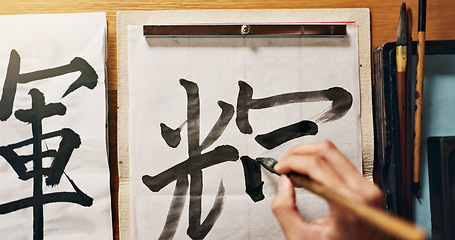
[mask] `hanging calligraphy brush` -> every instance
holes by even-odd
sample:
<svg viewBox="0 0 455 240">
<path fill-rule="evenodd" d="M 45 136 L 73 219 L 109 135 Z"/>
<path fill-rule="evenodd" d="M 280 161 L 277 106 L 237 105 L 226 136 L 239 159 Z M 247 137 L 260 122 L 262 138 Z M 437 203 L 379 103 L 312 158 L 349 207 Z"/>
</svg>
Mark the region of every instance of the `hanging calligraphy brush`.
<svg viewBox="0 0 455 240">
<path fill-rule="evenodd" d="M 414 130 L 415 134 L 414 141 L 414 161 L 413 190 L 417 198 L 420 199 L 420 173 L 421 151 L 421 137 L 422 115 L 423 90 L 424 70 L 425 42 L 426 14 L 426 0 L 419 0 L 419 9 L 418 30 L 417 63 L 416 83 L 415 100 L 415 115 Z"/>
</svg>

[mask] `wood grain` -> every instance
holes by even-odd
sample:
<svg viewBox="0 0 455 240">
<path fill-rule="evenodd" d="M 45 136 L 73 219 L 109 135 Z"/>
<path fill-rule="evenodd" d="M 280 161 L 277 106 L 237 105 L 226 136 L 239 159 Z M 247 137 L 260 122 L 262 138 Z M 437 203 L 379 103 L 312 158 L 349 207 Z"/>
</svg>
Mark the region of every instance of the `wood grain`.
<svg viewBox="0 0 455 240">
<path fill-rule="evenodd" d="M 0 0 L 0 15 L 15 14 L 33 14 L 56 13 L 87 12 L 106 12 L 108 25 L 108 77 L 109 125 L 109 160 L 111 171 L 113 209 L 117 210 L 118 184 L 117 151 L 117 70 L 116 11 L 151 10 L 202 9 L 280 9 L 313 8 L 367 8 L 371 9 L 372 50 L 387 42 L 393 42 L 396 38 L 397 24 L 401 2 L 390 0 L 377 1 L 373 0 L 336 0 L 304 1 L 270 0 L 266 1 L 252 0 L 220 0 L 216 1 L 176 0 L 152 0 L 143 2 L 135 0 L 109 0 L 105 1 L 87 0 L 76 0 L 72 1 L 58 0 Z M 455 39 L 455 29 L 447 26 L 455 26 L 455 0 L 433 0 L 428 2 L 427 11 L 427 23 L 426 40 L 444 40 Z M 406 3 L 413 13 L 413 26 L 417 27 L 418 0 L 413 0 Z M 118 239 L 118 214 L 114 211 L 114 239 Z M 417 30 L 413 29 L 413 39 L 417 39 Z"/>
</svg>

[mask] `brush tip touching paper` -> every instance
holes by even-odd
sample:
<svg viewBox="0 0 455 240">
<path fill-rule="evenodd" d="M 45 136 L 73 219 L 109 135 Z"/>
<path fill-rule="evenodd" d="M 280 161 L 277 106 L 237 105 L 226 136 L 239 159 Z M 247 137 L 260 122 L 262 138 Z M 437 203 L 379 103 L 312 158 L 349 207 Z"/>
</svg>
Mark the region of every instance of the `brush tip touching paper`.
<svg viewBox="0 0 455 240">
<path fill-rule="evenodd" d="M 274 158 L 262 157 L 254 159 L 259 162 L 263 167 L 272 173 L 279 175 L 281 175 L 274 170 L 274 166 L 278 163 Z"/>
</svg>

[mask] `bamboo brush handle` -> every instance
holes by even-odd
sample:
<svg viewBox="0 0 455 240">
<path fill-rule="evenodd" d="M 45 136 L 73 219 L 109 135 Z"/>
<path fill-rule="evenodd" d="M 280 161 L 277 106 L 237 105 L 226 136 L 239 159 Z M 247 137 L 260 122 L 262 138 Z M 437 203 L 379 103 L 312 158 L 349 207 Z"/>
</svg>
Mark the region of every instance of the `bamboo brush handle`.
<svg viewBox="0 0 455 240">
<path fill-rule="evenodd" d="M 381 230 L 401 239 L 418 240 L 422 240 L 427 239 L 427 235 L 423 230 L 411 223 L 402 219 L 389 215 L 382 211 L 362 203 L 354 202 L 328 189 L 324 186 L 312 180 L 306 176 L 294 173 L 286 174 L 294 184 L 298 186 L 303 187 L 329 201 L 332 203 L 349 210 L 361 219 L 362 219 Z"/>
<path fill-rule="evenodd" d="M 421 138 L 422 116 L 423 89 L 424 71 L 424 67 L 425 45 L 425 32 L 419 30 L 418 35 L 418 44 L 417 49 L 418 57 L 416 79 L 415 114 L 414 133 L 415 131 L 414 144 L 414 167 L 413 178 L 415 183 L 420 182 L 420 170 L 421 148 Z"/>
</svg>

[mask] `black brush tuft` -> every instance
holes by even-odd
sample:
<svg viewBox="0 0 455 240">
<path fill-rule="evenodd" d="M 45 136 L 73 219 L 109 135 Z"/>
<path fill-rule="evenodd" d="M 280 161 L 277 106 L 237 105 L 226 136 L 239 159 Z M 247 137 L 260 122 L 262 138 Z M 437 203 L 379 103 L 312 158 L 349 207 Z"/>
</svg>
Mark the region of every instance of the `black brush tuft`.
<svg viewBox="0 0 455 240">
<path fill-rule="evenodd" d="M 397 37 L 397 46 L 407 46 L 407 36 L 408 32 L 407 27 L 408 27 L 406 11 L 406 4 L 403 2 L 401 6 L 400 15 L 398 24 Z"/>
</svg>

